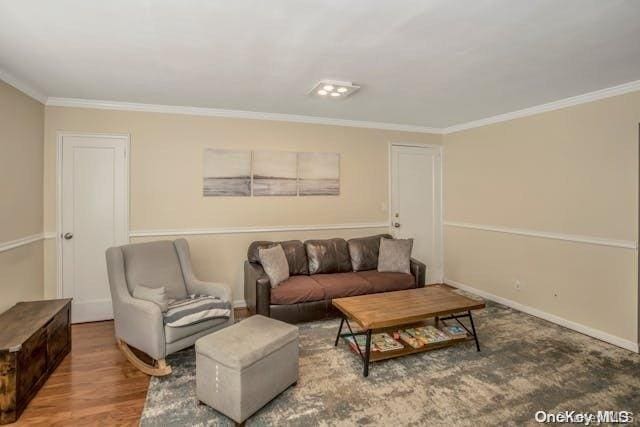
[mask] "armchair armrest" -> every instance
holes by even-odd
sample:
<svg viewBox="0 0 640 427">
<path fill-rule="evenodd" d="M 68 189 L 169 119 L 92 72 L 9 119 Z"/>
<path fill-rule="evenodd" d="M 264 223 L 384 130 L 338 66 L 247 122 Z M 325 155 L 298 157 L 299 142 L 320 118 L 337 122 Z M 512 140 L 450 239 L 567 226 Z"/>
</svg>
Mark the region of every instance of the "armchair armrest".
<svg viewBox="0 0 640 427">
<path fill-rule="evenodd" d="M 190 294 L 206 295 L 220 298 L 221 300 L 232 302 L 231 290 L 229 286 L 223 283 L 209 282 L 202 281 L 192 276 L 186 282 L 187 289 Z"/>
<path fill-rule="evenodd" d="M 423 263 L 411 257 L 410 263 L 410 267 L 411 273 L 414 277 L 416 282 L 416 287 L 424 287 L 426 280 L 426 265 Z"/>
<path fill-rule="evenodd" d="M 163 317 L 160 307 L 152 302 L 129 297 L 129 298 L 120 299 L 117 303 L 114 300 L 114 316 L 116 333 L 116 337 L 121 339 L 131 346 L 143 351 L 156 360 L 164 359 L 166 355 L 165 348 L 166 344 Z"/>
<path fill-rule="evenodd" d="M 128 290 L 124 269 L 124 262 L 122 250 L 117 247 L 107 249 L 106 256 L 107 268 L 113 308 L 116 338 L 121 339 L 130 345 L 143 351 L 153 358 L 158 360 L 165 358 L 165 338 L 163 316 L 160 307 L 152 302 L 133 298 Z"/>
<path fill-rule="evenodd" d="M 244 268 L 244 282 L 245 298 L 247 307 L 252 314 L 259 314 L 270 317 L 270 295 L 271 287 L 269 279 L 261 265 L 247 261 L 245 261 Z"/>
<path fill-rule="evenodd" d="M 189 294 L 197 294 L 218 297 L 226 301 L 232 302 L 232 297 L 231 288 L 227 284 L 201 281 L 195 275 L 193 271 L 190 259 L 190 253 L 188 244 L 185 239 L 177 239 L 174 243 L 180 262 L 187 290 Z"/>
</svg>

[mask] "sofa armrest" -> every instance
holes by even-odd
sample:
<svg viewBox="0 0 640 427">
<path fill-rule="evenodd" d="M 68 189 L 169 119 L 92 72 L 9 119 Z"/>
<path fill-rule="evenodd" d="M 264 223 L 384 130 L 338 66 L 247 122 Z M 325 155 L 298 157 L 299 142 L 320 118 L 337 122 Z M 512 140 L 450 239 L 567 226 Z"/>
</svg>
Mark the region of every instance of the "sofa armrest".
<svg viewBox="0 0 640 427">
<path fill-rule="evenodd" d="M 259 314 L 268 317 L 270 316 L 270 295 L 271 287 L 269 279 L 261 265 L 247 261 L 245 261 L 244 268 L 244 288 L 247 307 L 252 314 Z"/>
<path fill-rule="evenodd" d="M 415 278 L 416 283 L 416 287 L 424 287 L 426 280 L 426 265 L 423 263 L 411 257 L 410 263 L 410 267 L 411 273 Z"/>
</svg>

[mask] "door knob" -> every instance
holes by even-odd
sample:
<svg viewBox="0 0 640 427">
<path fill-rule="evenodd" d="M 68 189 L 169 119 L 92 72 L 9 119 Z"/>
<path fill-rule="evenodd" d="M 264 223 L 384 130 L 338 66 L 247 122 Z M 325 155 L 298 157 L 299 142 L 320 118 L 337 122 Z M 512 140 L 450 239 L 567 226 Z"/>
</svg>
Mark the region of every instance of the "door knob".
<svg viewBox="0 0 640 427">
<path fill-rule="evenodd" d="M 393 225 L 395 228 L 400 228 L 401 224 L 397 222 L 394 222 Z"/>
<path fill-rule="evenodd" d="M 73 238 L 73 234 L 68 232 L 63 235 L 64 239 L 69 240 Z"/>
</svg>

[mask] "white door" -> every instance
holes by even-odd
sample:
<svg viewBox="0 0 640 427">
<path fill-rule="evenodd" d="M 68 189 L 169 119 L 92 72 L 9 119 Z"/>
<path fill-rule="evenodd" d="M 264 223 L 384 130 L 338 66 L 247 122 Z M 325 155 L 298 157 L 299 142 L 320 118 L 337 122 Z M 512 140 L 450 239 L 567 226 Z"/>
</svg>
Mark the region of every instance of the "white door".
<svg viewBox="0 0 640 427">
<path fill-rule="evenodd" d="M 113 318 L 104 251 L 109 247 L 128 243 L 128 166 L 127 155 L 129 140 L 127 136 L 81 135 L 62 135 L 59 140 L 60 164 L 60 215 L 58 239 L 63 297 L 73 298 L 72 309 L 72 323 L 104 320 Z"/>
<path fill-rule="evenodd" d="M 440 148 L 398 145 L 393 144 L 391 148 L 391 223 L 394 236 L 400 238 L 413 238 L 414 242 L 412 256 L 427 265 L 427 273 L 426 284 L 443 282 L 441 203 L 441 157 Z"/>
</svg>

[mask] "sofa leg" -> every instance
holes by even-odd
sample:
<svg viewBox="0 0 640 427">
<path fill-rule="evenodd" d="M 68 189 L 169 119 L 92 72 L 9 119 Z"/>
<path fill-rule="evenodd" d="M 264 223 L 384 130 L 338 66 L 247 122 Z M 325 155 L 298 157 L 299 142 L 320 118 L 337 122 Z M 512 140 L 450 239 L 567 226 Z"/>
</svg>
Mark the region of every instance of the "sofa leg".
<svg viewBox="0 0 640 427">
<path fill-rule="evenodd" d="M 139 357 L 135 355 L 126 342 L 118 338 L 117 342 L 120 349 L 132 365 L 144 373 L 153 376 L 163 376 L 171 374 L 172 371 L 171 367 L 167 365 L 165 359 L 156 360 L 155 366 L 143 362 Z"/>
</svg>

